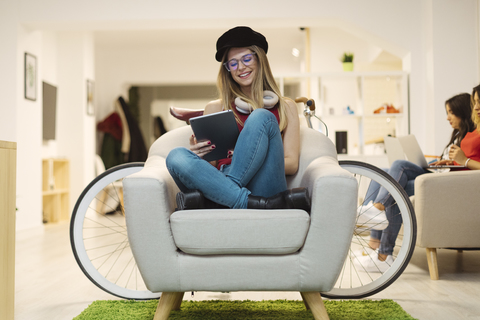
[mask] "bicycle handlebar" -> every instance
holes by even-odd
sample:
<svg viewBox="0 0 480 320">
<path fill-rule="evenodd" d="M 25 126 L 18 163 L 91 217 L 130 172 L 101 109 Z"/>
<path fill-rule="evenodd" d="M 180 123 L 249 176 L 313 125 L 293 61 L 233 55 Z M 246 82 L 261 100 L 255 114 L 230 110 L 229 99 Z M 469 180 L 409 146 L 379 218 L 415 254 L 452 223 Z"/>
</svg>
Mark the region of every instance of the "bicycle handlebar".
<svg viewBox="0 0 480 320">
<path fill-rule="evenodd" d="M 313 99 L 309 99 L 305 97 L 299 97 L 295 99 L 296 104 L 301 102 L 305 104 L 309 107 L 311 111 L 314 111 L 315 109 L 315 103 Z"/>
</svg>

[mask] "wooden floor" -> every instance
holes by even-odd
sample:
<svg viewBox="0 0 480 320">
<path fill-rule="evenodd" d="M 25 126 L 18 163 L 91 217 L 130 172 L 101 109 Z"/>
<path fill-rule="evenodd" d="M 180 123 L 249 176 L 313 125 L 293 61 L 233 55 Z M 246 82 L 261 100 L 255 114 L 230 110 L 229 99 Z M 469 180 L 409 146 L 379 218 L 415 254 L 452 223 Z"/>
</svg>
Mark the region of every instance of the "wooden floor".
<svg viewBox="0 0 480 320">
<path fill-rule="evenodd" d="M 69 225 L 65 222 L 17 232 L 16 249 L 16 301 L 15 320 L 60 320 L 71 319 L 82 312 L 89 304 L 96 300 L 112 300 L 117 298 L 104 292 L 89 281 L 77 265 L 71 250 L 69 239 Z M 425 320 L 480 319 L 480 251 L 465 251 L 461 253 L 451 250 L 438 250 L 440 281 L 433 281 L 429 279 L 425 250 L 417 247 L 411 262 L 401 277 L 388 288 L 369 299 L 393 299 L 415 318 Z M 185 299 L 203 300 L 220 299 L 249 300 L 301 299 L 300 294 L 292 292 L 251 292 L 219 293 L 197 292 L 193 298 L 187 293 Z"/>
</svg>

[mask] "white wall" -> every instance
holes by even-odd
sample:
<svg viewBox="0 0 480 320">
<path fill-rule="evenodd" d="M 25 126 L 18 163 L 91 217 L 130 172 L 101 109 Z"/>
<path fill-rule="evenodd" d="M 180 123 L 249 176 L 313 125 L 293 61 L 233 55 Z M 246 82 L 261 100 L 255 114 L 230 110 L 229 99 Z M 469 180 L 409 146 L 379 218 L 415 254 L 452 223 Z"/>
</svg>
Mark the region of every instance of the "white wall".
<svg viewBox="0 0 480 320">
<path fill-rule="evenodd" d="M 16 123 L 17 117 L 17 93 L 22 87 L 18 85 L 17 78 L 23 78 L 21 71 L 24 68 L 18 69 L 17 62 L 18 58 L 17 37 L 17 17 L 13 13 L 17 11 L 17 3 L 13 1 L 3 1 L 1 5 L 0 16 L 0 68 L 1 72 L 0 81 L 0 95 L 2 99 L 0 106 L 0 140 L 9 141 L 17 141 Z"/>
<path fill-rule="evenodd" d="M 37 74 L 36 78 L 37 94 L 36 101 L 33 101 L 24 99 L 23 82 L 23 76 L 17 77 L 17 88 L 23 88 L 18 91 L 16 106 L 17 118 L 16 128 L 19 128 L 16 132 L 17 146 L 17 209 L 17 229 L 23 229 L 35 226 L 41 225 L 42 221 L 42 199 L 41 195 L 42 183 L 41 163 L 40 158 L 42 151 L 42 95 L 41 76 L 43 69 L 41 64 L 42 58 L 42 33 L 39 31 L 33 31 L 19 25 L 18 34 L 17 70 L 24 70 L 24 54 L 27 52 L 35 56 L 37 60 Z"/>
<path fill-rule="evenodd" d="M 312 72 L 342 72 L 342 63 L 340 59 L 344 52 L 354 52 L 354 71 L 364 71 L 382 51 L 381 48 L 370 42 L 351 33 L 337 27 L 318 27 L 311 29 L 311 41 L 312 61 L 311 66 Z M 373 71 L 371 69 L 367 71 Z"/>
<path fill-rule="evenodd" d="M 24 73 L 23 58 L 25 51 L 35 55 L 37 59 L 37 100 L 33 101 L 24 99 L 23 86 L 23 74 L 17 78 L 16 127 L 17 155 L 17 230 L 42 225 L 42 174 L 41 159 L 49 157 L 67 157 L 70 161 L 70 211 L 84 187 L 94 178 L 95 130 L 95 117 L 86 115 L 86 79 L 95 80 L 93 35 L 83 32 L 67 32 L 61 33 L 45 31 L 33 31 L 26 27 L 18 26 L 17 69 Z M 55 141 L 42 141 L 42 80 L 57 86 L 57 124 Z"/>
<path fill-rule="evenodd" d="M 70 161 L 70 207 L 74 205 L 82 191 L 94 177 L 95 133 L 95 117 L 87 115 L 86 84 L 87 79 L 95 80 L 94 69 L 94 55 L 93 38 L 91 34 L 83 32 L 60 32 L 58 36 L 58 106 L 57 113 L 58 129 L 57 138 L 58 152 L 57 157 L 67 157 Z"/>
<path fill-rule="evenodd" d="M 427 137 L 427 151 L 432 150 L 439 154 L 445 147 L 451 135 L 451 127 L 446 120 L 445 101 L 454 95 L 465 92 L 470 93 L 479 82 L 478 74 L 479 66 L 477 10 L 472 10 L 476 6 L 460 5 L 453 0 L 446 3 L 431 1 L 432 18 L 432 43 L 431 54 L 433 66 L 433 73 L 429 79 L 428 86 L 432 88 L 433 98 L 433 106 L 428 106 L 433 112 L 427 114 L 426 118 L 432 134 Z M 462 19 L 451 20 L 456 17 L 464 17 Z M 475 0 L 469 3 L 475 4 Z"/>
</svg>

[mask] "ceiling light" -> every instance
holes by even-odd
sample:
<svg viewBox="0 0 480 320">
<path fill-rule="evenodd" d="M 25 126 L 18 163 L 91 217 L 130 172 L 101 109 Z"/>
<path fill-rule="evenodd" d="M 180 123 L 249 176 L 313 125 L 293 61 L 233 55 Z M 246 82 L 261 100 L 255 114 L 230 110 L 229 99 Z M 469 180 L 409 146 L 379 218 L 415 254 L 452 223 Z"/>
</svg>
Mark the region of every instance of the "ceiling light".
<svg viewBox="0 0 480 320">
<path fill-rule="evenodd" d="M 300 56 L 300 52 L 297 48 L 293 48 L 292 50 L 292 54 L 293 56 L 298 58 Z"/>
</svg>

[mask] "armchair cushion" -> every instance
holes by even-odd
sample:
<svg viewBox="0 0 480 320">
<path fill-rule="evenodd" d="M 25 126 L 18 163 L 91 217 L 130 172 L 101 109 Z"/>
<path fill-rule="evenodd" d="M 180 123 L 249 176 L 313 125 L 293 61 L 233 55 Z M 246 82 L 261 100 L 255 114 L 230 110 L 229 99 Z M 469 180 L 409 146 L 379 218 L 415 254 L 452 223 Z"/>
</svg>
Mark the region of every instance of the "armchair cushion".
<svg viewBox="0 0 480 320">
<path fill-rule="evenodd" d="M 310 223 L 310 216 L 304 210 L 229 210 L 216 209 L 218 210 L 193 210 L 178 211 L 172 214 L 170 220 L 175 245 L 182 251 L 186 253 L 198 255 L 241 254 L 249 254 L 253 255 L 264 254 L 269 255 L 288 254 L 296 252 L 303 246 Z"/>
</svg>

